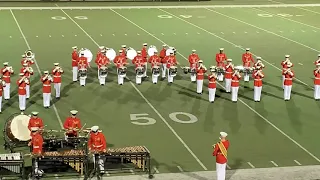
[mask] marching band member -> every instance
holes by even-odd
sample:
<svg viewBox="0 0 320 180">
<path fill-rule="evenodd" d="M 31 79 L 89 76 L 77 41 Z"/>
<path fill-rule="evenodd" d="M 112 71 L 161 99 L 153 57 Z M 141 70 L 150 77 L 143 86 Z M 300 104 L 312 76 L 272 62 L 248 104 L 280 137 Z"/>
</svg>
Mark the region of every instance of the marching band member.
<svg viewBox="0 0 320 180">
<path fill-rule="evenodd" d="M 241 78 L 241 74 L 240 76 L 239 70 L 235 69 L 235 70 L 232 76 L 231 84 L 232 100 L 233 102 L 237 102 L 238 96 L 239 85 L 239 81 Z"/>
<path fill-rule="evenodd" d="M 232 74 L 234 70 L 234 65 L 232 63 L 232 59 L 227 59 L 227 63 L 225 67 L 226 71 L 225 69 L 225 88 L 227 93 L 230 93 L 231 91 L 231 84 Z M 219 77 L 218 78 L 219 80 Z"/>
<path fill-rule="evenodd" d="M 155 54 L 149 57 L 149 61 L 147 62 L 151 63 L 151 72 L 152 70 L 155 66 L 159 66 L 160 68 L 161 59 L 157 54 L 156 50 L 154 53 Z M 152 81 L 155 85 L 156 83 L 157 85 L 158 77 L 152 74 Z"/>
<path fill-rule="evenodd" d="M 44 144 L 43 138 L 39 131 L 38 132 L 39 128 L 37 127 L 32 127 L 31 130 L 31 140 L 28 144 L 28 146 L 31 146 L 32 151 L 32 155 L 39 157 L 41 157 L 43 150 L 43 142 Z M 34 173 L 39 176 L 43 174 L 43 171 L 39 169 L 38 165 L 38 161 L 36 159 L 33 163 L 34 169 L 35 167 L 35 171 Z"/>
<path fill-rule="evenodd" d="M 103 55 L 103 52 L 105 52 L 105 47 L 104 46 L 100 46 L 96 56 L 95 62 L 98 67 L 98 63 L 100 59 L 101 55 Z"/>
<path fill-rule="evenodd" d="M 166 58 L 166 52 L 167 48 L 166 50 L 167 45 L 163 45 L 163 47 L 161 51 L 160 50 L 160 55 L 162 66 L 162 79 L 165 79 L 166 78 L 166 74 L 167 70 L 165 58 Z"/>
<path fill-rule="evenodd" d="M 117 68 L 118 79 L 118 83 L 119 85 L 123 85 L 124 81 L 124 77 L 120 76 L 118 72 L 119 70 L 119 68 L 124 67 L 127 65 L 127 59 L 125 55 L 123 55 L 123 50 L 119 50 L 119 55 L 116 56 L 114 60 L 115 61 L 113 61 Z"/>
<path fill-rule="evenodd" d="M 103 172 L 104 174 L 104 159 L 97 154 L 102 153 L 108 152 L 107 151 L 107 146 L 106 139 L 102 131 L 99 131 L 99 126 L 95 126 L 91 127 L 91 130 L 88 141 L 88 147 L 89 151 L 93 154 L 95 154 L 98 156 L 98 160 L 99 168 L 102 174 Z"/>
<path fill-rule="evenodd" d="M 4 67 L 1 69 L 2 79 L 5 83 L 4 90 L 4 98 L 5 100 L 9 100 L 10 98 L 10 89 L 11 79 L 11 75 L 15 74 L 14 73 L 14 71 L 11 66 L 10 68 L 8 65 L 10 64 L 7 62 L 3 63 Z"/>
<path fill-rule="evenodd" d="M 147 61 L 148 63 L 147 57 L 148 53 L 147 55 L 147 43 L 145 43 L 144 42 L 143 47 L 141 51 L 141 54 L 145 63 L 145 70 L 143 76 L 144 77 L 148 77 L 147 74 Z"/>
<path fill-rule="evenodd" d="M 122 46 L 122 50 L 121 54 L 125 57 L 126 57 L 126 53 L 127 49 L 126 50 L 126 45 L 122 45 L 121 48 Z"/>
<path fill-rule="evenodd" d="M 25 64 L 29 64 L 27 66 L 29 67 L 34 64 L 36 63 L 32 60 L 32 59 L 27 57 L 26 55 L 22 55 L 21 65 Z"/>
<path fill-rule="evenodd" d="M 61 76 L 64 72 L 60 66 L 59 68 L 59 63 L 54 63 L 54 67 L 55 66 L 53 70 L 52 69 L 53 81 L 55 90 L 56 94 L 55 92 L 56 99 L 59 99 L 60 98 L 61 84 L 62 80 Z"/>
<path fill-rule="evenodd" d="M 197 92 L 198 94 L 202 94 L 203 92 L 203 86 L 204 74 L 205 74 L 207 70 L 206 67 L 202 64 L 203 62 L 204 61 L 200 60 L 197 62 L 199 63 L 199 67 L 197 69 Z"/>
<path fill-rule="evenodd" d="M 99 67 L 99 60 L 100 62 L 102 58 L 103 60 L 105 56 L 106 58 L 106 50 L 104 46 L 99 47 L 104 49 L 102 49 L 100 50 L 99 57 L 96 58 L 99 58 L 95 60 L 96 63 L 98 67 L 98 79 L 100 79 L 99 69 L 101 68 L 101 66 Z"/>
<path fill-rule="evenodd" d="M 34 73 L 32 68 L 28 66 L 28 65 L 26 62 L 24 65 L 23 63 L 23 67 L 20 69 L 20 73 L 24 73 L 24 75 L 27 79 L 28 77 L 29 83 L 28 85 L 27 83 L 26 90 L 26 99 L 29 99 L 30 97 L 30 79 L 31 75 L 35 74 Z"/>
<path fill-rule="evenodd" d="M 318 54 L 318 59 L 313 63 L 316 65 L 320 63 L 320 54 Z"/>
<path fill-rule="evenodd" d="M 265 68 L 264 64 L 262 64 L 262 58 L 260 57 L 256 57 L 256 60 L 258 60 L 254 63 L 253 68 L 256 69 L 257 67 L 261 68 L 259 67 L 264 68 Z"/>
<path fill-rule="evenodd" d="M 19 100 L 19 107 L 22 114 L 23 114 L 24 110 L 25 112 L 26 106 L 26 88 L 29 83 L 30 83 L 27 77 L 23 75 L 25 74 L 23 73 L 19 73 L 20 77 L 17 81 L 16 84 L 18 85 L 19 89 L 18 88 Z"/>
<path fill-rule="evenodd" d="M 190 54 L 188 58 L 190 66 L 190 69 L 195 69 L 199 68 L 196 66 L 199 64 L 197 64 L 200 59 L 198 55 L 194 52 L 196 52 L 196 50 L 192 50 L 192 54 Z M 191 82 L 195 82 L 196 80 L 196 74 L 192 74 L 192 73 L 190 74 Z"/>
<path fill-rule="evenodd" d="M 251 66 L 251 62 L 254 63 L 255 63 L 251 53 L 250 52 L 250 48 L 246 48 L 246 52 L 242 55 L 243 67 L 246 68 L 250 68 Z M 245 73 L 244 76 L 244 80 L 245 82 L 249 82 L 249 80 L 250 78 L 248 73 Z"/>
<path fill-rule="evenodd" d="M 106 77 L 101 77 L 100 75 L 100 71 L 102 67 L 106 67 L 110 64 L 110 60 L 108 58 L 105 54 L 105 51 L 102 51 L 101 54 L 100 59 L 98 61 L 98 77 L 100 85 L 105 85 L 106 79 Z"/>
<path fill-rule="evenodd" d="M 72 66 L 73 78 L 73 82 L 77 82 L 78 80 L 78 60 L 79 56 L 78 58 L 77 46 L 73 46 L 75 47 L 71 47 L 73 48 L 72 57 Z"/>
<path fill-rule="evenodd" d="M 209 99 L 209 102 L 214 103 L 216 90 L 216 81 L 217 79 L 216 68 L 217 67 L 213 66 L 211 67 L 210 68 L 211 73 L 212 74 L 208 75 L 209 84 L 208 82 Z"/>
<path fill-rule="evenodd" d="M 168 57 L 163 59 L 165 60 L 167 69 L 170 69 L 172 66 L 176 66 L 177 65 L 176 56 L 175 58 L 174 53 L 170 53 L 170 56 L 165 56 Z M 168 70 L 168 82 L 171 83 L 172 83 L 174 78 L 172 78 L 174 77 L 170 75 L 170 71 Z"/>
<path fill-rule="evenodd" d="M 73 110 L 71 112 L 70 110 L 71 116 L 69 117 L 67 117 L 65 121 L 63 126 L 66 131 L 66 137 L 76 137 L 78 136 L 78 132 L 81 128 L 81 123 L 80 119 L 76 117 L 76 116 L 78 112 L 79 111 Z"/>
<path fill-rule="evenodd" d="M 263 84 L 262 80 L 264 77 L 264 73 L 262 72 L 262 68 L 261 66 L 257 66 L 255 71 L 253 71 L 252 76 L 254 80 L 254 101 L 256 102 L 260 102 L 261 97 L 262 85 Z"/>
<path fill-rule="evenodd" d="M 44 124 L 42 119 L 38 117 L 39 112 L 33 112 L 31 113 L 32 115 L 29 120 L 28 127 L 28 128 L 31 132 L 31 128 L 35 127 L 41 129 L 39 130 L 43 130 L 44 128 Z"/>
<path fill-rule="evenodd" d="M 226 138 L 228 134 L 224 132 L 220 132 L 220 142 L 219 142 L 216 144 L 214 146 L 213 156 L 216 156 L 216 164 L 217 180 L 225 180 L 226 173 L 227 159 L 227 152 L 230 145 L 229 141 Z"/>
<path fill-rule="evenodd" d="M 7 84 L 3 81 L 1 75 L 0 78 L 0 114 L 2 111 L 2 99 L 3 91 L 6 85 Z"/>
<path fill-rule="evenodd" d="M 144 59 L 141 54 L 141 51 L 137 51 L 137 56 L 133 58 L 135 59 L 132 60 L 132 62 L 135 66 L 135 69 L 137 75 L 137 69 L 142 67 L 145 68 L 145 64 L 146 64 Z M 142 80 L 141 81 L 141 77 L 136 76 L 136 84 L 140 85 Z M 144 73 L 146 70 L 147 69 L 144 69 Z"/>
<path fill-rule="evenodd" d="M 290 58 L 289 60 L 290 55 L 285 55 L 285 61 L 284 59 L 281 63 L 283 71 L 285 71 L 287 69 L 288 65 L 291 67 L 293 67 L 293 65 L 290 60 Z M 282 79 L 282 86 L 284 90 L 284 88 L 285 74 L 284 76 L 283 74 Z"/>
<path fill-rule="evenodd" d="M 78 72 L 81 68 L 82 69 L 88 70 L 86 69 L 90 66 L 89 65 L 88 61 L 86 57 L 85 58 L 83 52 L 78 59 Z M 80 84 L 81 86 L 85 86 L 86 84 L 86 78 L 79 77 Z"/>
<path fill-rule="evenodd" d="M 219 51 L 220 52 L 216 54 L 216 57 L 217 67 L 222 68 L 224 68 L 224 61 L 227 61 L 227 57 L 225 53 L 224 52 L 224 48 L 220 48 Z M 222 73 L 219 75 L 218 76 L 219 81 L 223 81 L 223 75 Z"/>
<path fill-rule="evenodd" d="M 52 77 L 49 75 L 49 71 L 44 71 L 44 75 L 41 78 L 41 80 L 43 84 L 43 89 L 42 87 L 43 93 L 43 105 L 45 108 L 49 108 L 50 107 L 51 91 L 51 84 L 53 81 Z"/>
<path fill-rule="evenodd" d="M 283 70 L 284 80 L 284 99 L 285 101 L 289 101 L 290 100 L 292 85 L 292 80 L 294 76 L 294 73 L 295 72 L 291 71 L 291 65 L 289 65 L 291 64 L 287 65 L 287 68 Z"/>
<path fill-rule="evenodd" d="M 316 64 L 317 68 L 314 71 L 314 77 L 315 75 L 314 84 L 314 96 L 315 100 L 320 100 L 320 63 Z"/>
</svg>

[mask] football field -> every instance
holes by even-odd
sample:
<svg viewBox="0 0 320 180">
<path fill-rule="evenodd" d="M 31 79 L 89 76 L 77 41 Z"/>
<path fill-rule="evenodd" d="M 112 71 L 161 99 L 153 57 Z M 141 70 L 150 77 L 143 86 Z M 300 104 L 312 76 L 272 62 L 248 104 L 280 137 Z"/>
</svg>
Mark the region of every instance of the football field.
<svg viewBox="0 0 320 180">
<path fill-rule="evenodd" d="M 121 147 L 139 145 L 145 145 L 151 152 L 153 172 L 158 173 L 209 171 L 215 170 L 215 159 L 212 155 L 212 145 L 217 142 L 220 130 L 227 132 L 230 143 L 228 169 L 243 169 L 316 165 L 320 164 L 320 147 L 318 136 L 320 126 L 319 117 L 320 102 L 313 99 L 313 76 L 314 62 L 320 52 L 320 4 L 287 6 L 275 1 L 256 1 L 249 5 L 241 5 L 221 4 L 198 7 L 176 6 L 170 2 L 159 7 L 144 3 L 139 6 L 117 6 L 117 2 L 108 7 L 98 3 L 74 3 L 44 3 L 32 4 L 22 3 L 0 8 L 0 17 L 3 27 L 0 31 L 0 63 L 8 61 L 17 73 L 21 67 L 21 53 L 30 48 L 36 55 L 35 75 L 31 78 L 31 97 L 27 102 L 27 113 L 38 110 L 48 129 L 60 129 L 70 110 L 77 109 L 81 120 L 88 127 L 99 125 L 106 137 L 109 147 Z M 95 54 L 99 46 L 105 46 L 118 51 L 123 43 L 139 51 L 144 42 L 156 46 L 159 51 L 163 43 L 177 48 L 177 59 L 182 67 L 188 64 L 187 58 L 193 48 L 208 67 L 215 64 L 215 55 L 220 48 L 224 48 L 228 58 L 232 58 L 235 65 L 242 65 L 241 56 L 245 48 L 251 48 L 252 53 L 263 58 L 265 76 L 261 102 L 253 102 L 253 81 L 246 87 L 242 80 L 237 103 L 231 102 L 231 94 L 224 93 L 224 83 L 218 85 L 215 103 L 208 103 L 207 79 L 204 84 L 204 92 L 201 96 L 196 93 L 196 84 L 190 82 L 190 76 L 184 74 L 180 68 L 174 83 L 169 85 L 166 80 L 152 85 L 150 78 L 139 85 L 135 84 L 134 66 L 130 65 L 127 72 L 128 78 L 122 87 L 118 85 L 115 67 L 111 66 L 106 86 L 100 86 L 97 77 L 97 69 L 94 63 L 89 71 L 86 86 L 81 88 L 79 83 L 72 83 L 71 60 L 72 46 L 88 48 Z M 60 100 L 56 100 L 53 93 L 52 108 L 44 109 L 42 103 L 42 84 L 39 77 L 46 69 L 51 71 L 55 62 L 59 62 L 65 72 L 62 79 L 62 96 Z M 296 77 L 293 85 L 291 101 L 284 101 L 281 80 L 281 63 L 286 53 L 290 55 Z M 3 101 L 0 125 L 13 113 L 19 112 L 16 80 L 19 76 L 15 74 L 11 85 L 12 97 L 9 101 Z M 316 1 L 307 1 L 303 3 L 316 3 Z"/>
</svg>

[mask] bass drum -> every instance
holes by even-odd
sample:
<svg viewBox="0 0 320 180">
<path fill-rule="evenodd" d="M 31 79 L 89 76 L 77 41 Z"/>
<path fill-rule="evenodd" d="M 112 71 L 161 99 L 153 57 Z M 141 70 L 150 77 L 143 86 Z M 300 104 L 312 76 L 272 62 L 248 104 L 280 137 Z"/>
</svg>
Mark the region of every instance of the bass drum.
<svg viewBox="0 0 320 180">
<path fill-rule="evenodd" d="M 114 49 L 111 48 L 107 50 L 106 53 L 106 57 L 111 61 L 113 61 L 115 59 L 116 55 L 116 53 Z"/>
<path fill-rule="evenodd" d="M 132 48 L 130 46 L 127 50 L 126 54 L 128 59 L 132 60 L 137 56 L 137 52 Z"/>
<path fill-rule="evenodd" d="M 84 53 L 84 57 L 86 57 L 88 61 L 89 64 L 91 62 L 93 58 L 93 54 L 92 53 L 89 49 L 84 48 L 80 50 L 79 55 L 79 56 L 83 53 Z"/>
</svg>

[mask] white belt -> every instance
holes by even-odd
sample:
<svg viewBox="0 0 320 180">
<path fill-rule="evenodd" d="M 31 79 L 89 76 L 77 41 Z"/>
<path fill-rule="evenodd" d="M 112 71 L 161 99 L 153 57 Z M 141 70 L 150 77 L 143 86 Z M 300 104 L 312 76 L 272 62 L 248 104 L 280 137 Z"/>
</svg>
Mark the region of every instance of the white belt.
<svg viewBox="0 0 320 180">
<path fill-rule="evenodd" d="M 19 87 L 19 89 L 26 89 L 23 87 Z"/>
<path fill-rule="evenodd" d="M 52 85 L 50 85 L 45 84 L 42 86 L 48 87 Z"/>
<path fill-rule="evenodd" d="M 261 81 L 263 79 L 253 79 L 256 81 Z"/>
<path fill-rule="evenodd" d="M 320 79 L 320 78 L 316 77 L 314 78 L 316 79 Z"/>
<path fill-rule="evenodd" d="M 78 60 L 71 60 L 75 62 Z"/>
<path fill-rule="evenodd" d="M 240 82 L 237 80 L 232 80 L 232 82 Z"/>
<path fill-rule="evenodd" d="M 230 74 L 233 72 L 224 72 Z"/>
<path fill-rule="evenodd" d="M 57 78 L 62 76 L 54 76 L 52 76 Z"/>
<path fill-rule="evenodd" d="M 92 145 L 97 148 L 98 147 L 102 147 L 102 145 L 97 145 L 99 146 Z"/>
<path fill-rule="evenodd" d="M 199 73 L 198 75 L 203 75 L 203 73 Z"/>
<path fill-rule="evenodd" d="M 292 80 L 292 78 L 285 78 L 285 80 Z"/>
<path fill-rule="evenodd" d="M 40 146 L 33 146 L 33 148 L 40 148 Z"/>
<path fill-rule="evenodd" d="M 1 76 L 4 78 L 10 78 L 10 76 Z"/>
<path fill-rule="evenodd" d="M 215 84 L 217 82 L 209 82 L 209 84 Z"/>
</svg>

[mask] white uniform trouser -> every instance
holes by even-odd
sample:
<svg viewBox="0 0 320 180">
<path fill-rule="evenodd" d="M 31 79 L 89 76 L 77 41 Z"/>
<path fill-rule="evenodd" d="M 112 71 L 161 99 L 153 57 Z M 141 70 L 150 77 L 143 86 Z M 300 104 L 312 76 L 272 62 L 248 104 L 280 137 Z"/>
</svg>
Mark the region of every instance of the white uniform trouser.
<svg viewBox="0 0 320 180">
<path fill-rule="evenodd" d="M 245 73 L 244 76 L 244 80 L 245 82 L 249 82 L 250 78 L 249 74 L 247 73 Z"/>
<path fill-rule="evenodd" d="M 218 78 L 217 76 L 218 81 L 222 82 L 224 77 L 223 73 L 218 74 Z"/>
<path fill-rule="evenodd" d="M 99 169 L 100 171 L 104 171 L 104 166 L 105 158 L 100 156 L 98 156 L 98 161 Z M 95 155 L 93 155 L 93 162 L 96 167 L 95 159 L 96 161 Z"/>
<path fill-rule="evenodd" d="M 238 93 L 239 87 L 231 87 L 232 99 L 232 101 L 236 102 L 238 97 Z"/>
<path fill-rule="evenodd" d="M 136 76 L 136 84 L 141 84 L 142 80 L 142 77 Z"/>
<path fill-rule="evenodd" d="M 168 81 L 169 83 L 173 83 L 174 77 L 173 75 L 172 77 L 169 73 L 169 69 L 168 72 Z"/>
<path fill-rule="evenodd" d="M 196 74 L 190 74 L 191 83 L 192 82 L 196 82 Z"/>
<path fill-rule="evenodd" d="M 26 108 L 26 95 L 19 95 L 19 106 L 20 110 L 25 110 Z"/>
<path fill-rule="evenodd" d="M 152 75 L 152 81 L 153 83 L 157 83 L 158 79 L 158 76 Z"/>
<path fill-rule="evenodd" d="M 143 74 L 143 77 L 146 77 L 147 75 L 147 64 L 145 64 L 145 70 Z"/>
<path fill-rule="evenodd" d="M 168 64 L 162 64 L 162 78 L 165 78 L 166 76 L 167 67 L 165 66 Z"/>
<path fill-rule="evenodd" d="M 283 74 L 282 79 L 282 86 L 284 90 L 284 85 L 285 77 Z"/>
<path fill-rule="evenodd" d="M 107 76 L 105 77 L 101 77 L 100 74 L 100 70 L 98 70 L 98 77 L 100 85 L 105 85 Z"/>
<path fill-rule="evenodd" d="M 27 99 L 30 98 L 30 85 L 26 85 L 26 97 Z"/>
<path fill-rule="evenodd" d="M 2 96 L 0 96 L 0 112 L 2 112 Z"/>
<path fill-rule="evenodd" d="M 197 80 L 197 93 L 202 93 L 203 85 L 203 80 Z"/>
<path fill-rule="evenodd" d="M 6 86 L 4 88 L 4 99 L 10 99 L 10 83 L 6 83 Z"/>
<path fill-rule="evenodd" d="M 73 77 L 73 81 L 77 81 L 78 79 L 78 67 L 76 66 L 74 67 L 72 67 Z"/>
<path fill-rule="evenodd" d="M 284 85 L 284 100 L 290 100 L 291 94 L 292 85 Z"/>
<path fill-rule="evenodd" d="M 216 88 L 208 88 L 209 94 L 209 102 L 214 102 L 215 98 Z"/>
<path fill-rule="evenodd" d="M 218 163 L 216 163 L 217 180 L 225 180 L 226 172 L 226 163 L 222 164 Z"/>
<path fill-rule="evenodd" d="M 86 77 L 81 77 L 79 78 L 80 80 L 80 84 L 81 86 L 85 86 L 86 84 Z"/>
<path fill-rule="evenodd" d="M 314 85 L 314 97 L 316 100 L 320 99 L 320 85 Z"/>
<path fill-rule="evenodd" d="M 60 97 L 61 87 L 61 83 L 54 83 L 54 88 L 56 93 L 55 94 L 56 98 L 59 98 Z"/>
<path fill-rule="evenodd" d="M 262 86 L 258 87 L 259 86 L 254 86 L 254 101 L 260 101 L 261 97 Z"/>
<path fill-rule="evenodd" d="M 225 86 L 226 92 L 231 92 L 231 79 L 225 79 Z"/>
<path fill-rule="evenodd" d="M 43 106 L 45 107 L 49 107 L 50 105 L 50 103 L 51 93 L 43 93 Z"/>
</svg>

